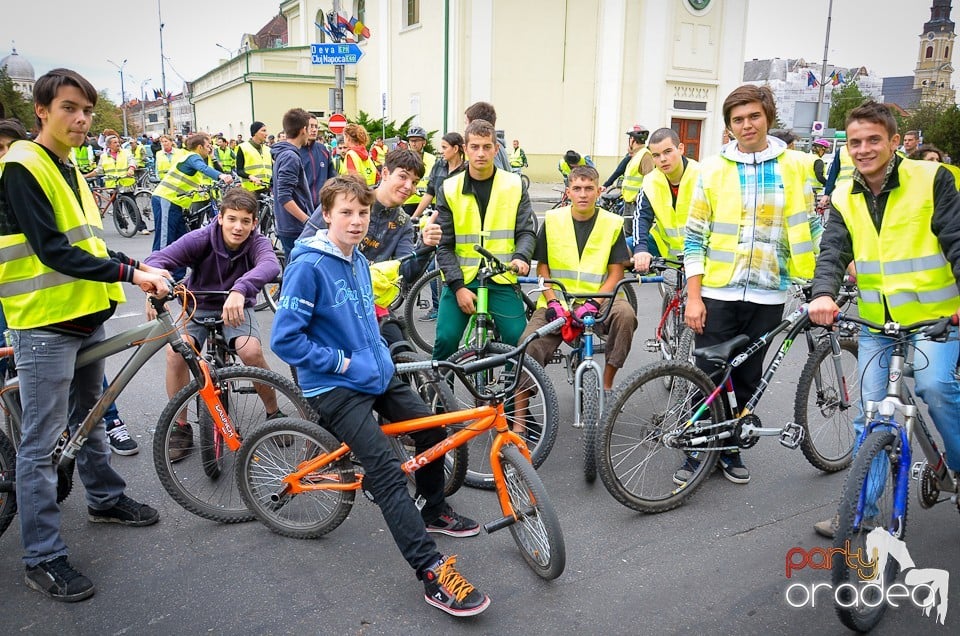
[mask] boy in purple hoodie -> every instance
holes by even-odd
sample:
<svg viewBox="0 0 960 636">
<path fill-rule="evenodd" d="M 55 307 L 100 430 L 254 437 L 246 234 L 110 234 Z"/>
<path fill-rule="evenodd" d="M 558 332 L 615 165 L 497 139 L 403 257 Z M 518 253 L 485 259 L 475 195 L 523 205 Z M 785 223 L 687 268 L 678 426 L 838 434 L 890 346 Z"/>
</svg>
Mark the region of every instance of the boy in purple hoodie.
<svg viewBox="0 0 960 636">
<path fill-rule="evenodd" d="M 256 197 L 248 191 L 236 187 L 224 195 L 217 221 L 187 234 L 165 248 L 150 255 L 145 262 L 165 269 L 192 268 L 185 285 L 197 294 L 195 319 L 211 316 L 222 317 L 224 335 L 231 347 L 235 347 L 243 364 L 269 369 L 262 350 L 259 328 L 253 309 L 257 296 L 265 284 L 274 280 L 281 270 L 270 240 L 256 231 L 258 204 Z M 167 347 L 166 390 L 171 398 L 190 381 L 190 375 L 184 359 Z M 170 455 L 172 462 L 186 457 L 192 447 L 193 434 L 188 423 L 171 432 Z M 185 328 L 197 347 L 202 346 L 208 332 L 204 327 L 191 322 Z M 272 390 L 261 395 L 268 417 L 280 416 L 276 396 Z M 229 292 L 228 296 L 198 293 L 205 291 Z M 147 302 L 147 317 L 152 320 L 156 314 Z"/>
</svg>

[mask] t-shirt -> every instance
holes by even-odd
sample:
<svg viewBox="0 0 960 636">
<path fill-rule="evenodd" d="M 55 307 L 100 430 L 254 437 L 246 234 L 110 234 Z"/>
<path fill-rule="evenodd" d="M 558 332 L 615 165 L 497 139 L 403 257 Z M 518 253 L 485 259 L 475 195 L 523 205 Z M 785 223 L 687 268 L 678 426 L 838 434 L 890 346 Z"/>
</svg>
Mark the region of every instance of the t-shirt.
<svg viewBox="0 0 960 636">
<path fill-rule="evenodd" d="M 597 215 L 595 213 L 589 220 L 580 221 L 574 218 L 573 223 L 578 249 L 578 254 L 581 256 L 596 222 Z M 630 253 L 622 229 L 611 250 L 607 265 L 623 263 L 630 259 Z M 546 236 L 546 223 L 543 223 L 539 229 L 533 257 L 536 262 L 549 263 L 548 254 L 548 248 Z"/>
</svg>

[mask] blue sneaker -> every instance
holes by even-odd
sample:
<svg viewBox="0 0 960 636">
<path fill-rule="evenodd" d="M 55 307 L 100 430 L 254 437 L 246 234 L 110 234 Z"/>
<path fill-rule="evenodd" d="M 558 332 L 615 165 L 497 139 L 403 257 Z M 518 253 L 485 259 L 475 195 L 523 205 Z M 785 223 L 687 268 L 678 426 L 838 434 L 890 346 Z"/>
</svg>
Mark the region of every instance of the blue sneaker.
<svg viewBox="0 0 960 636">
<path fill-rule="evenodd" d="M 739 452 L 721 454 L 718 464 L 722 471 L 725 478 L 736 484 L 747 484 L 750 480 L 750 473 L 743 463 Z"/>
</svg>

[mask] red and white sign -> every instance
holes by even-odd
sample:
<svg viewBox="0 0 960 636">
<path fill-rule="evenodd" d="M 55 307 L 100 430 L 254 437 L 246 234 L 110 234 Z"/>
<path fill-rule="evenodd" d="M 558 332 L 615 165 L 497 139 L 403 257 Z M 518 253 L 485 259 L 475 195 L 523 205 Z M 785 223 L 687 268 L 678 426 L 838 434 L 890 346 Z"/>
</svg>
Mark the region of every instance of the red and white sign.
<svg viewBox="0 0 960 636">
<path fill-rule="evenodd" d="M 342 114 L 336 113 L 329 116 L 328 125 L 330 131 L 335 134 L 339 134 L 343 133 L 347 124 L 347 118 Z"/>
</svg>

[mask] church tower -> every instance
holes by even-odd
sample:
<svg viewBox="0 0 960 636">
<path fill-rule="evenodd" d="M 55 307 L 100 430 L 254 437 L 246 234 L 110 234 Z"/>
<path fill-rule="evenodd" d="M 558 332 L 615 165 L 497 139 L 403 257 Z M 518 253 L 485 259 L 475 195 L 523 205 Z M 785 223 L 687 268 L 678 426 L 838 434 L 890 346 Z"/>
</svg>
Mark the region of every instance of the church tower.
<svg viewBox="0 0 960 636">
<path fill-rule="evenodd" d="M 921 104 L 942 104 L 951 105 L 955 103 L 956 95 L 951 83 L 953 67 L 951 62 L 955 35 L 955 24 L 951 19 L 951 0 L 933 0 L 930 20 L 924 24 L 923 32 L 920 36 L 918 60 L 914 75 L 914 89 L 921 89 Z"/>
</svg>

